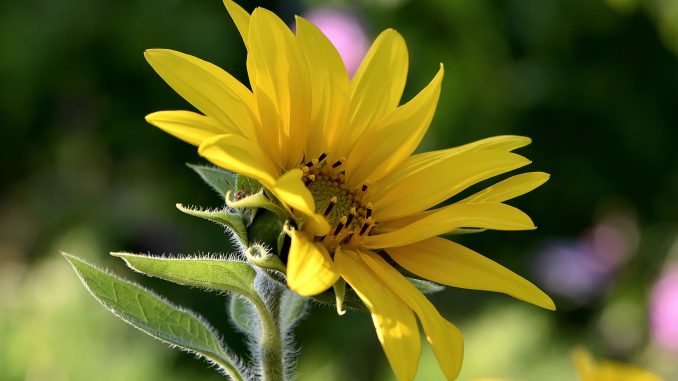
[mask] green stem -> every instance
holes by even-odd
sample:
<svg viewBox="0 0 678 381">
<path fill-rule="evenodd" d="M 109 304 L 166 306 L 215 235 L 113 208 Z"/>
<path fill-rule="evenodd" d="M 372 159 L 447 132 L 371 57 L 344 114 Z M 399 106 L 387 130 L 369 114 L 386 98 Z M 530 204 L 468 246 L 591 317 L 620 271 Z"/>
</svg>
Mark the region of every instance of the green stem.
<svg viewBox="0 0 678 381">
<path fill-rule="evenodd" d="M 282 341 L 279 328 L 277 324 L 279 312 L 279 303 L 282 289 L 274 284 L 269 290 L 269 295 L 264 296 L 266 303 L 259 299 L 253 301 L 261 319 L 261 330 L 258 344 L 259 346 L 259 365 L 262 375 L 261 381 L 280 381 L 285 379 L 284 371 Z"/>
</svg>

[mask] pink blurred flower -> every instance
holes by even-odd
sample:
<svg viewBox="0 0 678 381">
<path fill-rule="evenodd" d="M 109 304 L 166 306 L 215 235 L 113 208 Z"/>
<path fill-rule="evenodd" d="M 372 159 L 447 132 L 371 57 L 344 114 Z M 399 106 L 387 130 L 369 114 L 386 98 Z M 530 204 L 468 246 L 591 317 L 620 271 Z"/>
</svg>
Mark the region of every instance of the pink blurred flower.
<svg viewBox="0 0 678 381">
<path fill-rule="evenodd" d="M 542 284 L 548 289 L 565 297 L 580 305 L 589 303 L 601 297 L 608 289 L 620 267 L 627 263 L 631 255 L 636 248 L 639 238 L 639 231 L 636 220 L 630 215 L 620 212 L 606 214 L 599 222 L 585 232 L 578 239 L 563 239 L 548 243 L 539 251 L 538 256 L 536 273 L 541 279 Z"/>
<path fill-rule="evenodd" d="M 325 7 L 320 7 L 311 10 L 304 15 L 305 18 L 317 26 L 329 39 L 337 49 L 345 64 L 345 65 L 350 76 L 354 74 L 367 51 L 369 43 L 367 36 L 361 23 L 356 14 L 350 11 L 337 8 Z"/>
<path fill-rule="evenodd" d="M 654 285 L 651 295 L 650 304 L 650 326 L 653 339 L 655 342 L 664 348 L 673 351 L 678 352 L 678 262 L 668 266 Z"/>
</svg>

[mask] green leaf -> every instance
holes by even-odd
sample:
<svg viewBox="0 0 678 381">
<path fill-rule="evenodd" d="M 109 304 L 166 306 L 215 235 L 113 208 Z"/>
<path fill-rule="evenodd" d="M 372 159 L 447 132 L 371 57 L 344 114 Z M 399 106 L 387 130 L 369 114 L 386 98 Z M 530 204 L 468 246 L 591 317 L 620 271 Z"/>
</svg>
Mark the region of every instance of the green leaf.
<svg viewBox="0 0 678 381">
<path fill-rule="evenodd" d="M 235 327 L 241 332 L 249 336 L 253 336 L 257 331 L 254 323 L 257 318 L 256 312 L 253 310 L 253 306 L 247 300 L 234 294 L 230 296 L 229 305 L 229 317 Z"/>
<path fill-rule="evenodd" d="M 225 198 L 226 193 L 229 191 L 234 191 L 236 187 L 236 175 L 233 173 L 216 167 L 210 166 L 187 164 L 189 168 L 195 171 L 209 186 L 223 197 Z"/>
<path fill-rule="evenodd" d="M 288 332 L 305 316 L 307 308 L 307 299 L 302 297 L 290 290 L 284 290 L 281 298 L 280 305 L 279 326 L 282 333 Z"/>
<path fill-rule="evenodd" d="M 248 246 L 248 238 L 246 229 L 240 214 L 231 213 L 224 209 L 222 210 L 215 210 L 213 211 L 186 207 L 181 204 L 176 204 L 176 207 L 181 211 L 187 214 L 214 222 L 227 228 L 236 235 L 243 245 L 244 246 Z"/>
<path fill-rule="evenodd" d="M 176 306 L 150 291 L 95 267 L 72 255 L 62 253 L 72 266 L 83 283 L 95 299 L 116 316 L 138 329 L 162 341 L 188 350 L 217 364 L 224 372 L 235 380 L 242 381 L 244 372 L 241 366 L 241 361 L 227 349 L 219 338 L 217 333 L 204 319 L 188 310 Z"/>
<path fill-rule="evenodd" d="M 420 291 L 424 294 L 432 294 L 441 291 L 445 289 L 445 287 L 437 283 L 425 280 L 413 278 L 408 277 L 407 280 L 411 283 Z"/>
<path fill-rule="evenodd" d="M 183 285 L 188 285 L 210 290 L 234 292 L 251 299 L 259 299 L 254 288 L 255 271 L 248 263 L 241 261 L 216 258 L 197 257 L 177 258 L 156 257 L 118 252 L 110 255 L 122 258 L 130 268 L 139 272 Z"/>
</svg>

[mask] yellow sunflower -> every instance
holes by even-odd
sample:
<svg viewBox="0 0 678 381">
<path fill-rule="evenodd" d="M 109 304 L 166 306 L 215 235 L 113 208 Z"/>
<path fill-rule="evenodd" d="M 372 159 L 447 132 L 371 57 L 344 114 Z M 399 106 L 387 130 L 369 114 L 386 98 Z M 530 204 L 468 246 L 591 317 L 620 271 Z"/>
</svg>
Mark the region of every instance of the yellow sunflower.
<svg viewBox="0 0 678 381">
<path fill-rule="evenodd" d="M 595 361 L 587 350 L 582 348 L 578 348 L 573 351 L 572 356 L 578 378 L 581 381 L 662 381 L 662 378 L 644 369 L 636 367 L 631 365 L 608 360 Z"/>
<path fill-rule="evenodd" d="M 288 287 L 304 296 L 317 295 L 336 284 L 339 291 L 347 282 L 370 310 L 379 340 L 399 381 L 414 379 L 421 347 L 416 315 L 446 377 L 453 380 L 459 373 L 463 355 L 463 340 L 457 328 L 442 317 L 428 299 L 410 283 L 392 263 L 420 277 L 450 286 L 501 292 L 548 309 L 555 309 L 551 299 L 530 282 L 474 251 L 437 236 L 463 228 L 510 230 L 527 230 L 536 228 L 524 212 L 502 203 L 536 188 L 549 178 L 542 172 L 523 173 L 509 178 L 453 204 L 438 208 L 434 207 L 472 185 L 531 163 L 525 158 L 510 151 L 530 143 L 529 137 L 497 136 L 455 148 L 412 155 L 432 121 L 444 72 L 442 66 L 429 84 L 411 100 L 400 105 L 408 69 L 408 52 L 403 38 L 395 30 L 386 30 L 377 37 L 355 75 L 350 79 L 338 52 L 319 29 L 303 18 L 296 18 L 296 34 L 271 11 L 257 7 L 251 15 L 230 0 L 224 2 L 246 45 L 249 88 L 218 67 L 187 54 L 169 50 L 151 49 L 144 54 L 157 73 L 178 93 L 201 112 L 163 111 L 147 115 L 148 122 L 183 140 L 199 147 L 199 154 L 218 166 L 259 181 L 289 214 L 291 243 L 286 270 Z"/>
</svg>

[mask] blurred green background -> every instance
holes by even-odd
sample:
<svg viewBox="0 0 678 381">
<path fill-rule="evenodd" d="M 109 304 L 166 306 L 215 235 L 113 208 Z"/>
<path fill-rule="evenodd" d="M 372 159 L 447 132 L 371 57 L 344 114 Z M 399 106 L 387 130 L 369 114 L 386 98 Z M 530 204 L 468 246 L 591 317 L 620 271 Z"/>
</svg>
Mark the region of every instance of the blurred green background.
<svg viewBox="0 0 678 381">
<path fill-rule="evenodd" d="M 569 351 L 581 344 L 598 355 L 644 366 L 670 380 L 678 377 L 678 0 L 545 0 L 534 2 L 511 0 L 367 0 L 343 1 L 239 2 L 250 11 L 257 4 L 273 10 L 287 21 L 323 7 L 361 24 L 368 39 L 389 26 L 403 33 L 410 50 L 410 74 L 405 100 L 425 85 L 442 61 L 447 69 L 439 109 L 421 150 L 444 148 L 499 134 L 518 134 L 533 137 L 533 144 L 519 151 L 534 161 L 530 169 L 552 173 L 549 183 L 513 203 L 531 215 L 540 229 L 532 232 L 490 232 L 462 238 L 463 243 L 534 281 L 555 298 L 558 312 L 548 312 L 501 295 L 450 289 L 430 297 L 443 315 L 460 326 L 466 341 L 465 363 L 460 380 L 494 376 L 518 380 L 574 380 Z M 106 253 L 118 250 L 157 254 L 230 252 L 228 240 L 220 228 L 182 214 L 173 207 L 176 202 L 220 207 L 219 200 L 183 163 L 201 163 L 195 149 L 146 124 L 143 117 L 152 111 L 190 107 L 163 83 L 142 58 L 143 49 L 161 47 L 179 50 L 216 63 L 246 83 L 244 46 L 220 1 L 156 0 L 114 2 L 101 0 L 13 0 L 0 2 L 0 123 L 2 130 L 0 209 L 0 381 L 221 379 L 208 365 L 158 343 L 112 317 L 91 298 L 58 252 L 64 249 L 148 285 L 178 304 L 195 306 L 239 350 L 245 347 L 224 317 L 225 298 L 138 277 Z M 339 318 L 330 307 L 315 308 L 297 330 L 302 353 L 298 367 L 301 380 L 394 380 L 367 315 L 355 312 Z M 443 380 L 428 347 L 422 357 L 417 380 Z"/>
</svg>

